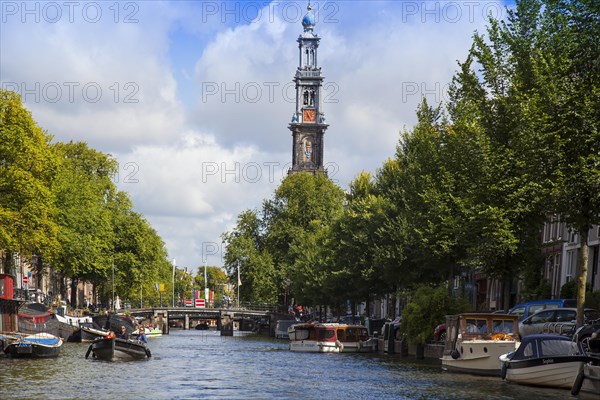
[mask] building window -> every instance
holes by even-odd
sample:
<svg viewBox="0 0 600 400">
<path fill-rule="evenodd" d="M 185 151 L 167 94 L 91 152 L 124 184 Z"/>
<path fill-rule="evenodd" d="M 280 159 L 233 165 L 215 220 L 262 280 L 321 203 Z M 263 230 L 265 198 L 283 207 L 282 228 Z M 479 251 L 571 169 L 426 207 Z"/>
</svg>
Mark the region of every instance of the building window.
<svg viewBox="0 0 600 400">
<path fill-rule="evenodd" d="M 575 251 L 577 250 L 572 250 L 567 253 L 566 279 L 566 282 L 570 282 L 573 277 L 573 275 L 575 268 Z"/>
<path fill-rule="evenodd" d="M 574 230 L 570 229 L 569 232 L 569 243 L 577 243 L 577 232 Z"/>
</svg>

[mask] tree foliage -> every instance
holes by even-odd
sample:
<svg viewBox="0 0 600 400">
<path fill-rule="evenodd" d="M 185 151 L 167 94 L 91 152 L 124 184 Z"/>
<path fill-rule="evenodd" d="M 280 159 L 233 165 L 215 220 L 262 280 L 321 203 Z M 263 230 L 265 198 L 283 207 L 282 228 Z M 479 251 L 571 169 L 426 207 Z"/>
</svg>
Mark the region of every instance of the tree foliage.
<svg viewBox="0 0 600 400">
<path fill-rule="evenodd" d="M 0 250 L 18 252 L 24 259 L 38 257 L 34 266 L 40 275 L 49 266 L 70 280 L 73 288 L 80 282 L 94 283 L 94 291 L 108 303 L 112 290 L 113 270 L 115 275 L 114 284 L 116 294 L 123 299 L 136 298 L 145 291 L 151 297 L 157 297 L 152 285 L 157 281 L 170 282 L 166 277 L 170 270 L 163 242 L 145 219 L 133 210 L 133 206 L 126 193 L 118 191 L 112 179 L 117 170 L 117 161 L 111 156 L 93 149 L 83 142 L 53 143 L 50 136 L 42 131 L 22 104 L 19 95 L 1 89 L 0 94 Z M 77 307 L 76 290 L 72 290 L 71 304 Z"/>
<path fill-rule="evenodd" d="M 30 113 L 22 104 L 19 96 L 12 92 L 0 89 L 0 249 L 20 252 L 22 256 L 28 257 L 36 253 L 51 256 L 56 254 L 59 248 L 57 237 L 58 227 L 55 218 L 56 211 L 52 188 L 58 169 L 58 161 L 50 146 L 51 137 L 40 128 L 33 119 Z"/>
</svg>

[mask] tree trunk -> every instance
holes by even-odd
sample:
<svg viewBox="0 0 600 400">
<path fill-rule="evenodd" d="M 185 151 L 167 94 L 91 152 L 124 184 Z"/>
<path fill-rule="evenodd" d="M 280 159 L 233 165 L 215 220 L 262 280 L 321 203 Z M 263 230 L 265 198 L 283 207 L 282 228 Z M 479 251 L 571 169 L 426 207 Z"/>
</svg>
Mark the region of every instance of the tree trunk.
<svg viewBox="0 0 600 400">
<path fill-rule="evenodd" d="M 453 294 L 454 283 L 455 267 L 454 263 L 451 263 L 448 272 L 447 289 L 450 296 L 454 295 Z"/>
<path fill-rule="evenodd" d="M 393 291 L 391 299 L 391 311 L 392 309 L 391 315 L 391 319 L 394 320 L 397 315 L 398 314 L 396 309 L 397 297 L 397 289 L 394 285 L 393 290 Z"/>
<path fill-rule="evenodd" d="M 577 285 L 578 289 L 577 296 L 577 315 L 576 324 L 577 328 L 582 326 L 584 323 L 584 306 L 586 295 L 586 285 L 588 269 L 588 241 L 589 229 L 587 226 L 579 231 L 580 235 L 580 245 L 578 261 L 578 280 Z"/>
<path fill-rule="evenodd" d="M 511 282 L 511 278 L 508 274 L 503 277 L 503 309 L 507 312 L 510 308 L 510 296 Z"/>
<path fill-rule="evenodd" d="M 73 309 L 77 308 L 77 291 L 78 281 L 76 278 L 72 278 L 71 281 L 71 297 L 70 302 Z"/>
</svg>

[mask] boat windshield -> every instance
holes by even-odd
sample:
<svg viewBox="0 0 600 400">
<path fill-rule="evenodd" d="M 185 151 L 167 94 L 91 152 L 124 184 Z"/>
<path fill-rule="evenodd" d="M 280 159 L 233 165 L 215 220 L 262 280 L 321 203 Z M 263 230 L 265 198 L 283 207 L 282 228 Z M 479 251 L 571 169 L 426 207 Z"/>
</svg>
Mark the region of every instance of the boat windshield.
<svg viewBox="0 0 600 400">
<path fill-rule="evenodd" d="M 317 340 L 325 340 L 330 339 L 335 337 L 335 331 L 332 329 L 318 329 L 317 332 Z"/>
<path fill-rule="evenodd" d="M 493 334 L 500 333 L 510 334 L 514 333 L 514 322 L 515 321 L 511 320 L 494 319 L 493 322 Z"/>
<path fill-rule="evenodd" d="M 484 319 L 467 319 L 466 322 L 466 333 L 483 334 L 488 333 L 487 326 L 487 321 Z"/>
<path fill-rule="evenodd" d="M 550 356 L 578 355 L 581 355 L 580 351 L 576 342 L 567 341 L 565 340 L 542 340 L 540 344 L 541 356 L 547 357 Z"/>
<path fill-rule="evenodd" d="M 305 340 L 309 338 L 309 330 L 305 329 L 296 329 L 290 337 L 290 339 L 295 340 Z M 293 338 L 291 337 L 294 336 Z"/>
</svg>

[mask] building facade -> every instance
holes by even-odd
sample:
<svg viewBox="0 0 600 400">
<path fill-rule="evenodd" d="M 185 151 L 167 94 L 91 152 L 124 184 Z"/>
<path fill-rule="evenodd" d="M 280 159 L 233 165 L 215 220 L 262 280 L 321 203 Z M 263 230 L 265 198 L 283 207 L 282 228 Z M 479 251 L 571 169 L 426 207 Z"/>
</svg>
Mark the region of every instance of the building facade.
<svg viewBox="0 0 600 400">
<path fill-rule="evenodd" d="M 542 232 L 542 252 L 544 257 L 543 278 L 547 280 L 551 289 L 551 298 L 560 298 L 560 291 L 563 285 L 578 278 L 579 250 L 581 246 L 579 234 L 561 221 L 559 216 L 553 215 L 544 225 Z M 588 231 L 588 272 L 587 279 L 588 291 L 600 291 L 600 225 L 595 225 Z"/>
</svg>

